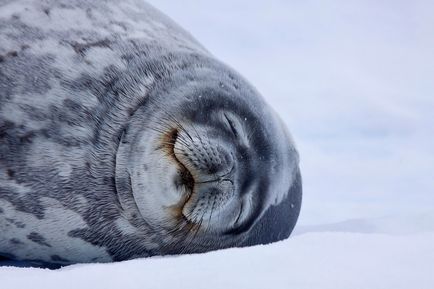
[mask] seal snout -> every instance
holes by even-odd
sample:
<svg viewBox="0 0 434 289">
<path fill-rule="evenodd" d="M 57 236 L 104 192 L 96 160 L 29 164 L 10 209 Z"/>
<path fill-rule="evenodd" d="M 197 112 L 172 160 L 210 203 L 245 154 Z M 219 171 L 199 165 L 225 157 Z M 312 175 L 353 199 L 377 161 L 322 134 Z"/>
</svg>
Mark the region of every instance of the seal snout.
<svg viewBox="0 0 434 289">
<path fill-rule="evenodd" d="M 227 177 L 234 167 L 234 161 L 231 153 L 217 141 L 206 137 L 184 137 L 180 132 L 174 147 L 174 153 L 176 157 L 182 164 L 192 175 L 196 182 L 203 182 L 217 180 L 224 176 Z"/>
<path fill-rule="evenodd" d="M 173 155 L 179 163 L 181 174 L 184 169 L 191 178 L 181 178 L 181 182 L 185 182 L 192 181 L 191 190 L 189 195 L 182 207 L 182 213 L 186 219 L 193 223 L 200 224 L 203 220 L 213 223 L 212 215 L 216 216 L 216 212 L 223 210 L 230 201 L 233 195 L 234 187 L 234 182 L 235 160 L 229 149 L 224 147 L 225 144 L 208 136 L 206 132 L 195 131 L 194 134 L 183 130 L 178 130 L 173 141 Z"/>
</svg>

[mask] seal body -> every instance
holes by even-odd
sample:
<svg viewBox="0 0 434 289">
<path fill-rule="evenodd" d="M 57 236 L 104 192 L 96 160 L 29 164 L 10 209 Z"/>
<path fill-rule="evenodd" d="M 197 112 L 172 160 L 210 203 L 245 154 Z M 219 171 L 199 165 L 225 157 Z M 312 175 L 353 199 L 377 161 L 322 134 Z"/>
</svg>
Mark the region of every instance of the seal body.
<svg viewBox="0 0 434 289">
<path fill-rule="evenodd" d="M 202 252 L 222 248 L 272 242 L 288 237 L 297 220 L 301 201 L 301 185 L 297 154 L 291 139 L 280 121 L 253 88 L 238 74 L 217 60 L 185 31 L 144 1 L 88 1 L 74 0 L 48 1 L 0 0 L 0 255 L 19 260 L 65 264 L 80 262 L 107 262 L 156 255 Z"/>
</svg>

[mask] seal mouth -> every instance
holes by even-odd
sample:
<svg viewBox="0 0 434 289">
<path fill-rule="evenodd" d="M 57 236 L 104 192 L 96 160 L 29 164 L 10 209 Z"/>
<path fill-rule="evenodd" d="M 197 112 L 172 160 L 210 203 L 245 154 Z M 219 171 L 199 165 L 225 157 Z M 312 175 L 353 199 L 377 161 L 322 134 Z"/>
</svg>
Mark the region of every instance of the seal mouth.
<svg viewBox="0 0 434 289">
<path fill-rule="evenodd" d="M 179 175 L 180 179 L 180 185 L 184 186 L 184 187 L 188 193 L 187 199 L 184 204 L 187 203 L 189 198 L 193 192 L 194 188 L 195 182 L 194 178 L 192 174 L 187 168 L 178 158 L 175 152 L 175 145 L 177 141 L 180 132 L 176 128 L 171 130 L 168 134 L 165 135 L 163 142 L 163 146 L 168 155 L 176 164 L 180 173 Z"/>
<path fill-rule="evenodd" d="M 190 228 L 189 231 L 194 230 L 195 224 L 190 221 L 184 214 L 184 208 L 190 200 L 194 192 L 195 180 L 192 174 L 182 162 L 178 158 L 175 152 L 176 149 L 175 146 L 179 136 L 179 131 L 176 127 L 167 133 L 163 135 L 162 145 L 158 148 L 163 150 L 166 154 L 168 158 L 174 162 L 178 169 L 179 174 L 175 181 L 175 185 L 178 190 L 183 192 L 181 199 L 178 203 L 168 207 L 167 208 L 173 217 L 180 222 L 185 224 Z"/>
</svg>

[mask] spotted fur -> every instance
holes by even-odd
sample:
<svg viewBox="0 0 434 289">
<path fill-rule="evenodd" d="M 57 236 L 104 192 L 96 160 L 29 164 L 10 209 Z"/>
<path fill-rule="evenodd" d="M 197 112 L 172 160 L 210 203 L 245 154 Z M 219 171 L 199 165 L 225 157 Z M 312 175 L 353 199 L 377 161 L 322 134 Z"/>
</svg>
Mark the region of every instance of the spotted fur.
<svg viewBox="0 0 434 289">
<path fill-rule="evenodd" d="M 121 139 L 131 118 L 148 99 L 150 94 L 176 71 L 192 66 L 192 70 L 212 66 L 219 76 L 217 82 L 223 82 L 237 92 L 244 83 L 230 69 L 219 63 L 190 35 L 148 4 L 138 0 L 114 1 L 56 0 L 0 0 L 0 251 L 2 255 L 20 259 L 66 264 L 78 262 L 104 262 L 129 259 L 136 257 L 179 252 L 161 245 L 172 241 L 171 237 L 147 227 L 125 208 L 116 191 L 128 187 L 127 180 L 116 176 L 116 156 Z M 275 201 L 273 207 L 288 202 L 297 206 L 286 214 L 295 223 L 299 208 L 299 196 L 287 194 L 284 200 Z M 259 243 L 251 235 L 238 241 L 238 245 Z M 191 81 L 200 81 L 195 71 L 185 77 Z M 270 239 L 286 238 L 289 233 L 285 231 L 282 236 Z M 193 251 L 205 251 L 211 248 L 206 246 Z M 235 243 L 227 243 L 226 247 Z"/>
</svg>

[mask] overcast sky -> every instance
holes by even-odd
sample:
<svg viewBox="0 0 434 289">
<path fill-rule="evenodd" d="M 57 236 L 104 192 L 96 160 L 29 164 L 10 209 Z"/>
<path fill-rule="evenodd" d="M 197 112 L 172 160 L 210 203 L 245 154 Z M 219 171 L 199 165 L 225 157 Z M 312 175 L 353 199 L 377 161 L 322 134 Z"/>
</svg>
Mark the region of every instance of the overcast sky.
<svg viewBox="0 0 434 289">
<path fill-rule="evenodd" d="M 434 1 L 369 1 L 329 1 L 325 0 L 309 1 L 289 0 L 255 1 L 234 1 L 152 0 L 152 4 L 164 12 L 189 31 L 216 56 L 243 74 L 263 95 L 288 124 L 300 151 L 304 188 L 304 200 L 300 224 L 319 224 L 357 218 L 373 218 L 394 215 L 402 217 L 420 215 L 434 210 Z"/>
</svg>

